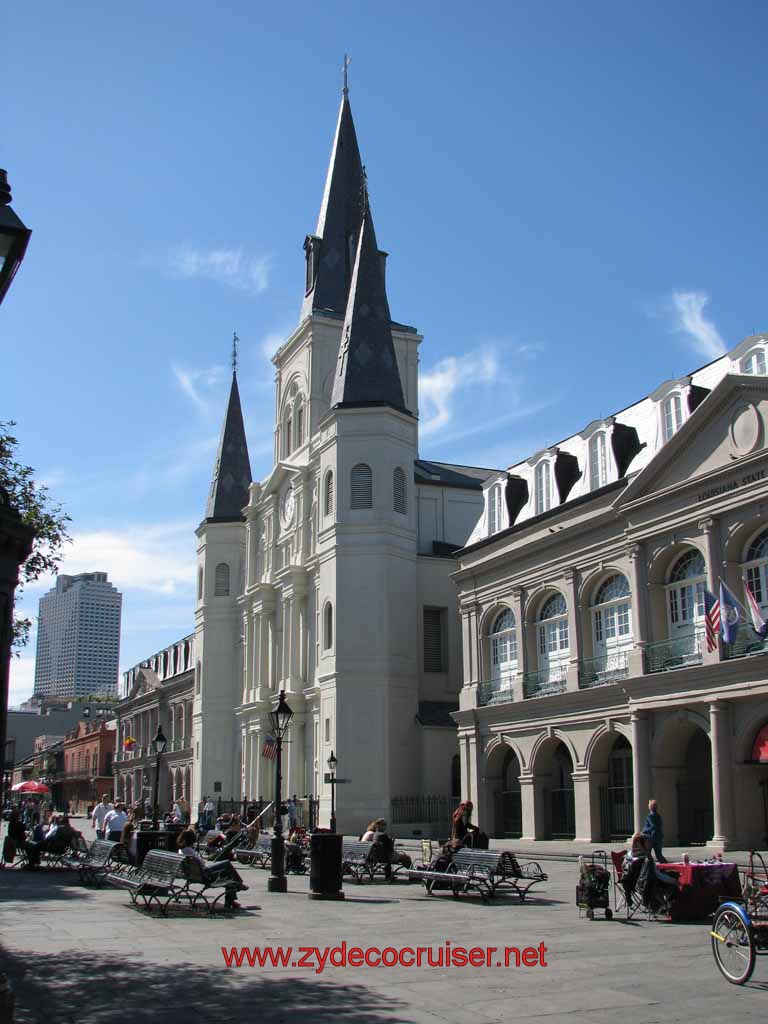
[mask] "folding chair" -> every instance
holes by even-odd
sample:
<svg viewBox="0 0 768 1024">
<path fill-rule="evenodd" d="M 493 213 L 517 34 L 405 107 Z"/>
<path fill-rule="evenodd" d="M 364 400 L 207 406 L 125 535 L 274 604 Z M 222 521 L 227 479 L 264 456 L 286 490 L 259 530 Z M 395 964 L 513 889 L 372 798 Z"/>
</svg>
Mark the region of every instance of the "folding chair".
<svg viewBox="0 0 768 1024">
<path fill-rule="evenodd" d="M 617 914 L 625 910 L 628 920 L 639 914 L 643 913 L 645 909 L 640 896 L 633 885 L 627 890 L 622 882 L 624 875 L 624 861 L 625 855 L 624 851 L 610 851 L 613 871 L 614 910 Z"/>
</svg>

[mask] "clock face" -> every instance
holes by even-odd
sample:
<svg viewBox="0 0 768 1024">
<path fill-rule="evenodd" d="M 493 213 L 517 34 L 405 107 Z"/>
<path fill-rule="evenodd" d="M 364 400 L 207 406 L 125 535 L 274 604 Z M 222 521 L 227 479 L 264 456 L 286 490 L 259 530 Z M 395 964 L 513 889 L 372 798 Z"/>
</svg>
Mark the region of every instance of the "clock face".
<svg viewBox="0 0 768 1024">
<path fill-rule="evenodd" d="M 289 487 L 283 496 L 281 506 L 281 517 L 283 525 L 287 528 L 292 523 L 295 511 L 295 494 L 293 488 Z"/>
</svg>

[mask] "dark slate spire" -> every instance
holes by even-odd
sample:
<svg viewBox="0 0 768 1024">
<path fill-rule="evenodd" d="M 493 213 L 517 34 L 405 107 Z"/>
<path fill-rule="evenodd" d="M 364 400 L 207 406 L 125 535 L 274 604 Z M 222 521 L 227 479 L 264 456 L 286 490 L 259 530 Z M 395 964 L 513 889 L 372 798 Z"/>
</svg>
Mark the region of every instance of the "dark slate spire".
<svg viewBox="0 0 768 1024">
<path fill-rule="evenodd" d="M 206 512 L 206 522 L 230 522 L 243 520 L 242 510 L 249 502 L 249 489 L 252 478 L 236 374 L 233 368 L 232 383 L 226 415 L 222 429 Z"/>
<path fill-rule="evenodd" d="M 356 252 L 331 401 L 331 406 L 389 405 L 404 410 L 403 392 L 394 349 L 382 262 L 378 249 L 364 181 L 362 201 L 365 211 Z"/>
<path fill-rule="evenodd" d="M 302 310 L 302 317 L 317 312 L 329 311 L 340 316 L 345 312 L 358 231 L 362 220 L 362 207 L 363 169 L 346 86 L 343 91 L 336 132 L 315 236 L 308 236 L 305 242 L 307 257 L 307 271 L 306 294 Z"/>
</svg>

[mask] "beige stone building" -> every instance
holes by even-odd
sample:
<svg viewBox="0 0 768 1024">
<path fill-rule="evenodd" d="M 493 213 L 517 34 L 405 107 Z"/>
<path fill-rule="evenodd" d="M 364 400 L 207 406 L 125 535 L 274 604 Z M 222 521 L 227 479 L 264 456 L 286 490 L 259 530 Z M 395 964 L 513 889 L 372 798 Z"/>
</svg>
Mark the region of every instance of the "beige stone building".
<svg viewBox="0 0 768 1024">
<path fill-rule="evenodd" d="M 485 486 L 485 511 L 459 561 L 458 582 L 463 629 L 464 678 L 458 722 L 463 795 L 475 801 L 480 823 L 490 834 L 534 839 L 567 838 L 594 842 L 624 838 L 643 824 L 649 797 L 659 800 L 667 845 L 703 843 L 731 849 L 765 845 L 768 821 L 768 647 L 741 613 L 736 642 L 706 649 L 704 591 L 718 592 L 721 577 L 745 605 L 745 580 L 768 617 L 768 491 L 766 335 L 757 335 L 687 378 L 667 382 L 643 400 L 490 479 Z"/>
</svg>

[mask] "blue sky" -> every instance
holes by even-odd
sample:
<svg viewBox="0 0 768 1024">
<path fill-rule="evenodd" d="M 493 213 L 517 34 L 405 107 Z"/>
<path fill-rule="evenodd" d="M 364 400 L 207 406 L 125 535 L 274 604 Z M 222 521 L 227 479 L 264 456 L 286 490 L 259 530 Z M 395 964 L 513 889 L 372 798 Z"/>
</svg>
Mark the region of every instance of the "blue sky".
<svg viewBox="0 0 768 1024">
<path fill-rule="evenodd" d="M 664 380 L 691 370 L 756 330 L 766 330 L 766 116 L 768 8 L 759 2 L 595 3 L 362 3 L 140 2 L 120 7 L 82 1 L 71 6 L 45 2 L 17 6 L 4 18 L 1 166 L 8 168 L 16 211 L 34 231 L 24 265 L 0 312 L 0 416 L 17 420 L 22 454 L 74 518 L 66 571 L 107 570 L 124 593 L 122 664 L 126 668 L 193 628 L 194 528 L 202 516 L 228 384 L 228 354 L 233 329 L 242 337 L 240 380 L 254 476 L 268 472 L 272 456 L 273 370 L 264 354 L 295 327 L 303 289 L 303 239 L 315 226 L 339 100 L 341 56 L 349 50 L 351 101 L 369 181 L 379 244 L 389 251 L 388 290 L 393 316 L 422 330 L 422 456 L 489 466 L 506 465 L 637 399 Z M 12 704 L 32 691 L 34 644 L 12 668 Z M 35 611 L 40 589 L 28 592 L 24 607 Z"/>
</svg>

